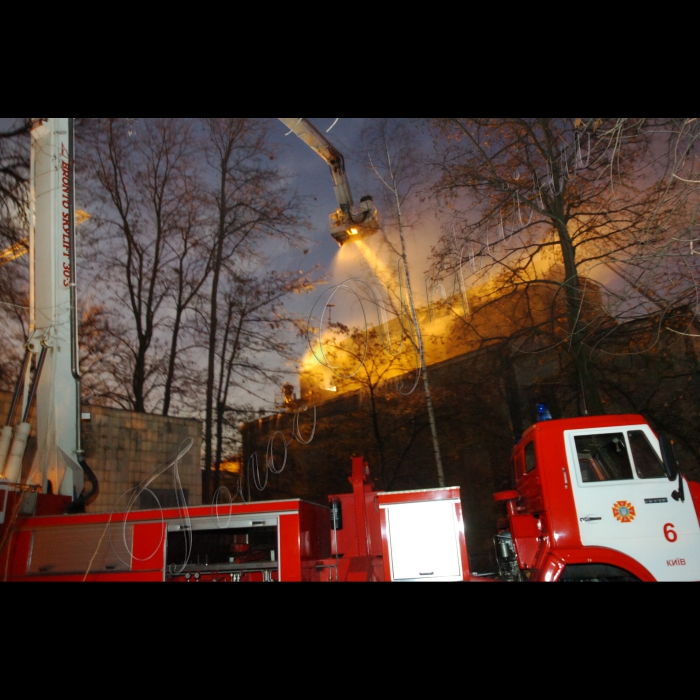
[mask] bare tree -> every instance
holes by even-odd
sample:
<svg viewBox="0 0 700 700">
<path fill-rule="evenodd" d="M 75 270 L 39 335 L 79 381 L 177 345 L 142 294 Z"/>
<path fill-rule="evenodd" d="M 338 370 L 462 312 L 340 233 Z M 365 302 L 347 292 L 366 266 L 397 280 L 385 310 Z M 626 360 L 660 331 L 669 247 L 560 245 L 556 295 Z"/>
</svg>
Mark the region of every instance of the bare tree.
<svg viewBox="0 0 700 700">
<path fill-rule="evenodd" d="M 210 466 L 213 462 L 217 355 L 222 299 L 227 291 L 223 285 L 224 265 L 242 276 L 262 257 L 260 247 L 263 242 L 281 241 L 294 244 L 304 241 L 299 236 L 299 229 L 304 226 L 301 216 L 301 202 L 289 189 L 287 184 L 269 164 L 273 156 L 266 138 L 267 124 L 260 119 L 246 118 L 209 118 L 204 120 L 207 143 L 206 156 L 215 182 L 212 186 L 211 197 L 216 213 L 216 223 L 212 244 L 212 275 L 206 291 L 208 301 L 206 315 L 208 326 L 207 357 L 207 373 L 205 393 L 205 464 L 204 493 L 210 493 Z M 228 317 L 228 309 L 224 303 L 224 308 Z"/>
<path fill-rule="evenodd" d="M 654 120 L 649 127 L 657 140 L 663 139 L 667 169 L 667 190 L 675 205 L 673 226 L 669 227 L 670 233 L 658 246 L 641 250 L 633 257 L 637 269 L 631 274 L 624 276 L 631 287 L 656 309 L 670 310 L 684 306 L 695 308 L 695 317 L 700 311 L 700 270 L 697 256 L 700 252 L 700 122 L 697 118 L 677 118 L 679 119 Z M 692 334 L 696 333 L 691 324 L 687 330 Z"/>
<path fill-rule="evenodd" d="M 131 408 L 128 398 L 120 388 L 118 382 L 119 363 L 115 362 L 121 349 L 120 338 L 122 334 L 113 328 L 114 317 L 101 304 L 89 305 L 82 302 L 80 308 L 79 338 L 82 400 L 91 405 L 117 406 L 127 410 Z"/>
<path fill-rule="evenodd" d="M 191 359 L 189 350 L 196 346 L 196 339 L 191 339 L 189 348 L 182 348 L 189 313 L 211 274 L 214 249 L 206 239 L 211 227 L 211 212 L 204 204 L 204 196 L 197 183 L 192 183 L 192 191 L 187 191 L 181 202 L 181 214 L 174 235 L 167 239 L 166 244 L 170 251 L 172 288 L 170 294 L 171 318 L 165 322 L 171 339 L 166 371 L 162 415 L 168 416 L 174 395 L 182 400 L 192 389 L 192 378 L 198 369 Z"/>
<path fill-rule="evenodd" d="M 315 286 L 313 271 L 309 273 L 269 273 L 243 276 L 233 273 L 225 280 L 226 291 L 222 296 L 220 331 L 215 352 L 217 365 L 216 370 L 215 454 L 213 463 L 215 471 L 214 490 L 220 486 L 220 466 L 224 457 L 225 441 L 226 434 L 237 433 L 240 415 L 245 412 L 252 399 L 264 400 L 264 390 L 271 386 L 280 386 L 283 374 L 289 373 L 289 366 L 296 360 L 296 349 L 290 342 L 289 329 L 302 329 L 302 319 L 284 310 L 284 299 L 292 294 L 309 293 Z M 279 366 L 279 360 L 286 360 L 285 366 Z"/>
<path fill-rule="evenodd" d="M 182 316 L 206 278 L 208 262 L 201 263 L 201 247 L 196 244 L 204 234 L 204 223 L 192 203 L 198 197 L 200 182 L 194 157 L 197 141 L 191 120 L 169 118 L 141 120 L 136 128 L 127 119 L 108 118 L 85 120 L 81 124 L 79 143 L 81 150 L 79 161 L 87 186 L 85 191 L 95 209 L 91 238 L 86 241 L 86 260 L 92 267 L 94 281 L 103 289 L 111 292 L 111 331 L 119 344 L 115 367 L 118 402 L 138 412 L 152 410 L 160 404 L 166 414 L 170 409 Z"/>
<path fill-rule="evenodd" d="M 676 225 L 679 206 L 675 188 L 668 182 L 668 159 L 654 147 L 652 120 L 520 118 L 453 118 L 432 120 L 440 155 L 442 174 L 437 190 L 454 212 L 454 229 L 446 235 L 436 256 L 436 278 L 450 270 L 459 276 L 467 264 L 472 284 L 491 285 L 491 294 L 550 284 L 566 302 L 565 316 L 554 325 L 553 344 L 566 345 L 574 361 L 585 410 L 592 413 L 604 413 L 604 404 L 591 362 L 592 346 L 601 339 L 597 332 L 610 318 L 610 309 L 600 302 L 599 287 L 588 279 L 595 268 L 613 263 L 628 269 L 642 254 L 665 243 Z M 550 319 L 558 319 L 553 308 Z"/>
<path fill-rule="evenodd" d="M 31 125 L 30 119 L 24 118 L 3 119 L 0 128 L 0 234 L 3 247 L 18 241 L 18 223 L 26 222 L 26 213 L 28 201 L 29 158 L 29 136 Z"/>
<path fill-rule="evenodd" d="M 17 380 L 17 374 L 21 365 L 22 349 L 28 335 L 28 297 L 27 290 L 28 280 L 26 258 L 21 257 L 27 252 L 28 223 L 27 218 L 30 143 L 30 119 L 26 118 L 0 119 L 0 317 L 3 323 L 4 331 L 0 344 L 0 386 L 5 390 L 11 390 Z"/>
<path fill-rule="evenodd" d="M 405 395 L 396 388 L 411 384 L 417 368 L 415 348 L 411 342 L 395 342 L 404 331 L 397 319 L 392 322 L 370 328 L 350 328 L 341 323 L 329 323 L 323 338 L 323 349 L 315 346 L 314 353 L 321 362 L 334 371 L 334 389 L 341 393 L 358 392 L 362 395 L 359 412 L 355 412 L 355 419 L 364 433 L 364 441 L 359 442 L 355 433 L 337 438 L 336 455 L 345 456 L 362 446 L 363 451 L 367 451 L 366 442 L 369 433 L 372 437 L 379 462 L 378 488 L 389 491 L 398 479 L 408 477 L 404 469 L 404 461 L 420 432 L 429 427 L 428 422 L 418 419 L 420 412 L 420 395 L 413 394 Z M 318 383 L 313 372 L 309 372 L 307 381 L 313 378 Z"/>
</svg>

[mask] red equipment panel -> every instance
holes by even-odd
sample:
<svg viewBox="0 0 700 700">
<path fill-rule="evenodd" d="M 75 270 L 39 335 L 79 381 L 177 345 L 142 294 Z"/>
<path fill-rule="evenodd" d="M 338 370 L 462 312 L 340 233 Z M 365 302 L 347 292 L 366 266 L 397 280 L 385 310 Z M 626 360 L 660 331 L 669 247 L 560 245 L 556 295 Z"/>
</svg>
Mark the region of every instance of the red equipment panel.
<svg viewBox="0 0 700 700">
<path fill-rule="evenodd" d="M 328 507 L 292 500 L 188 508 L 184 510 L 133 511 L 127 514 L 79 515 L 24 518 L 18 521 L 5 560 L 0 565 L 5 580 L 46 581 L 293 581 L 310 580 L 316 560 L 330 557 L 330 521 Z M 180 538 L 185 544 L 186 560 L 174 564 L 167 559 L 175 555 Z M 194 558 L 197 542 L 202 542 L 211 556 Z M 256 549 L 239 543 L 248 541 L 249 536 L 252 540 L 259 534 L 262 545 Z"/>
<path fill-rule="evenodd" d="M 167 534 L 167 527 L 165 523 L 156 523 L 152 524 L 139 524 L 134 527 L 131 566 L 132 571 L 157 572 L 162 576 L 165 569 L 165 554 Z"/>
</svg>

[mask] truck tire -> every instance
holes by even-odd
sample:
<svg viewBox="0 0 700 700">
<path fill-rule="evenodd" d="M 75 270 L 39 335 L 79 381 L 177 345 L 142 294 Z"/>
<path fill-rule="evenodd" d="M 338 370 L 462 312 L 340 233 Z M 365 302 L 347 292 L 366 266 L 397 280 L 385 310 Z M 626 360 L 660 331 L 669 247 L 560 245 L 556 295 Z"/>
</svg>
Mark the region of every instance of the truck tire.
<svg viewBox="0 0 700 700">
<path fill-rule="evenodd" d="M 605 564 L 576 564 L 567 566 L 559 580 L 561 582 L 640 582 L 640 579 L 621 568 Z"/>
</svg>

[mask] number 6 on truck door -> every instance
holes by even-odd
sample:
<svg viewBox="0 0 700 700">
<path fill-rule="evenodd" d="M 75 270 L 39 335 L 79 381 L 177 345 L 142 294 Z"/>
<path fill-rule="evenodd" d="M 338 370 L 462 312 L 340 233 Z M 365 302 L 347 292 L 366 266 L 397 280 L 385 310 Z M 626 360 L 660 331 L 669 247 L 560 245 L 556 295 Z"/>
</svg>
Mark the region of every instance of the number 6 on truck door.
<svg viewBox="0 0 700 700">
<path fill-rule="evenodd" d="M 684 503 L 673 500 L 672 493 L 677 484 L 668 480 L 662 463 L 659 442 L 648 425 L 602 428 L 565 431 L 565 440 L 582 546 L 605 547 L 633 558 L 650 571 L 657 580 L 700 580 L 700 528 L 692 499 L 688 498 Z"/>
</svg>

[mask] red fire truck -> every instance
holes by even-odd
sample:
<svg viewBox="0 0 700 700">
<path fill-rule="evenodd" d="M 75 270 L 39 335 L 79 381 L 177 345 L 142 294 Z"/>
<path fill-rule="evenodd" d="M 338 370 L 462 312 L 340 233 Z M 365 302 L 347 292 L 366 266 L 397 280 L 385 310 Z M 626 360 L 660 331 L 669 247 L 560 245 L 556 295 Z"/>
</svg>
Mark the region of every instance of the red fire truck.
<svg viewBox="0 0 700 700">
<path fill-rule="evenodd" d="M 0 485 L 0 579 L 7 581 L 170 581 L 174 582 L 317 581 L 452 581 L 491 580 L 470 574 L 459 488 L 380 493 L 372 491 L 369 468 L 362 458 L 353 459 L 352 493 L 330 496 L 328 507 L 296 500 L 243 503 L 95 515 L 62 515 L 71 499 Z M 700 581 L 700 485 L 682 478 L 668 440 L 658 438 L 641 415 L 579 418 L 544 422 L 531 426 L 513 453 L 515 489 L 494 495 L 496 501 L 506 504 L 508 513 L 495 538 L 502 581 Z"/>
<path fill-rule="evenodd" d="M 0 580 L 21 582 L 56 581 L 282 582 L 295 581 L 462 581 L 470 579 L 459 488 L 386 493 L 372 491 L 369 467 L 362 458 L 354 458 L 350 493 L 330 497 L 327 507 L 296 500 L 225 504 L 168 510 L 150 510 L 97 515 L 63 515 L 70 498 L 19 490 L 15 487 L 0 486 Z"/>
<path fill-rule="evenodd" d="M 686 481 L 680 472 L 670 441 L 657 436 L 643 417 L 638 415 L 616 415 L 539 422 L 531 427 L 514 450 L 512 460 L 515 489 L 495 494 L 495 500 L 507 504 L 507 519 L 501 522 L 495 540 L 501 575 L 507 580 L 556 581 L 700 581 L 700 484 Z"/>
</svg>

